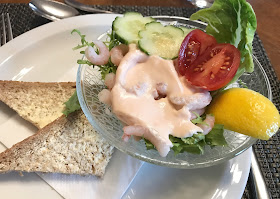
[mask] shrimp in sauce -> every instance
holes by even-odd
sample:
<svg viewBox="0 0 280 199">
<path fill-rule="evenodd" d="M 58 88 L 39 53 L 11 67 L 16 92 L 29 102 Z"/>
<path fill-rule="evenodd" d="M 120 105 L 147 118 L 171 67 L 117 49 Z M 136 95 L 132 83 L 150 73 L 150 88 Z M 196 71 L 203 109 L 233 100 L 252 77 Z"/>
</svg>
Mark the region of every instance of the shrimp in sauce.
<svg viewBox="0 0 280 199">
<path fill-rule="evenodd" d="M 110 55 L 110 53 L 106 45 L 101 41 L 95 40 L 97 41 L 93 41 L 94 45 L 98 48 L 99 54 L 97 54 L 94 48 L 90 46 L 89 45 L 85 51 L 85 55 L 86 57 L 92 64 L 97 65 L 104 65 L 108 63 Z"/>
</svg>

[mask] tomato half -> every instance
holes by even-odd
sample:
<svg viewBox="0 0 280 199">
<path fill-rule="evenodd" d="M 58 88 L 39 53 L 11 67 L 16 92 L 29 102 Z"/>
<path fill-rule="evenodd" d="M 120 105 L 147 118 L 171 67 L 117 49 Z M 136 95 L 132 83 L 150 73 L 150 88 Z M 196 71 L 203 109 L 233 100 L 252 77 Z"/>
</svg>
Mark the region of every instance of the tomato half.
<svg viewBox="0 0 280 199">
<path fill-rule="evenodd" d="M 199 87 L 204 88 L 210 91 L 216 90 L 224 86 L 229 83 L 236 73 L 240 63 L 240 53 L 238 49 L 234 46 L 230 44 L 216 44 L 210 48 L 206 49 L 206 51 L 201 55 L 196 58 L 186 69 L 185 77 L 191 84 Z"/>
<path fill-rule="evenodd" d="M 209 35 L 202 31 L 198 29 L 194 29 L 196 30 L 191 31 L 185 38 L 182 43 L 179 51 L 178 62 L 178 69 L 181 75 L 184 75 L 186 72 L 186 70 L 198 56 L 203 54 L 206 49 L 216 44 L 216 40 L 213 36 Z"/>
</svg>

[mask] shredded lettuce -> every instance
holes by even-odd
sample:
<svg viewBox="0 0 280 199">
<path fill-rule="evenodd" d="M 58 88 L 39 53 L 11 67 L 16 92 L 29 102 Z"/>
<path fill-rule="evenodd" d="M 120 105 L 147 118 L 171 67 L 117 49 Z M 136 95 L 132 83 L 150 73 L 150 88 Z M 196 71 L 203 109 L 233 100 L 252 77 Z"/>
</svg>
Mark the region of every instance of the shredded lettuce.
<svg viewBox="0 0 280 199">
<path fill-rule="evenodd" d="M 223 135 L 224 131 L 224 126 L 220 124 L 215 124 L 212 130 L 205 136 L 205 140 L 206 144 L 212 147 L 219 146 L 227 146 L 227 143 Z"/>
<path fill-rule="evenodd" d="M 206 115 L 204 114 L 201 116 L 195 112 L 192 113 L 196 115 L 196 118 L 190 121 L 195 124 L 203 124 L 207 125 L 208 124 L 204 122 L 204 121 L 206 117 Z"/>
<path fill-rule="evenodd" d="M 196 154 L 202 154 L 204 153 L 205 139 L 205 135 L 202 133 L 196 133 L 198 134 L 194 134 L 192 137 L 182 138 L 178 138 L 171 135 L 169 137 L 170 141 L 172 142 L 173 146 L 171 149 L 173 150 L 175 155 L 179 154 L 177 153 L 182 153 L 186 152 Z"/>
<path fill-rule="evenodd" d="M 210 8 L 202 9 L 191 15 L 190 20 L 200 20 L 207 23 L 206 32 L 211 35 L 215 37 L 218 43 L 229 43 L 233 45 L 238 48 L 241 54 L 241 60 L 239 68 L 232 82 L 237 80 L 244 72 L 253 72 L 254 66 L 252 56 L 252 43 L 257 26 L 257 22 L 255 14 L 250 4 L 245 1 L 247 0 L 215 0 L 213 4 Z"/>
<path fill-rule="evenodd" d="M 105 42 L 107 45 L 110 51 L 113 47 L 120 45 L 121 43 L 117 38 L 114 31 L 111 31 L 113 32 L 107 34 L 107 35 L 109 39 L 110 40 Z"/>
<path fill-rule="evenodd" d="M 79 110 L 81 108 L 78 100 L 77 92 L 75 91 L 73 95 L 70 97 L 68 101 L 64 103 L 65 105 L 65 109 L 63 110 L 63 114 L 67 116 L 71 113 L 77 111 L 75 110 Z"/>
<path fill-rule="evenodd" d="M 81 44 L 79 44 L 75 47 L 71 49 L 75 50 L 85 47 L 90 46 L 94 47 L 94 43 L 92 42 L 87 42 L 85 38 L 87 36 L 82 34 L 81 33 L 79 30 L 75 29 L 74 28 L 71 32 L 71 34 L 76 33 L 81 37 Z M 84 54 L 84 51 L 79 52 L 82 54 Z"/>
<path fill-rule="evenodd" d="M 223 125 L 217 124 L 215 124 L 215 125 L 211 131 L 206 135 L 203 135 L 205 134 L 199 132 L 191 137 L 183 138 L 173 137 L 175 136 L 170 135 L 169 138 L 173 145 L 174 146 L 170 149 L 173 150 L 175 155 L 186 152 L 188 153 L 195 154 L 203 154 L 205 149 L 205 146 L 208 145 L 212 148 L 216 146 L 227 146 L 227 143 L 223 134 L 224 133 L 224 129 Z M 149 141 L 145 139 L 144 139 L 147 151 L 148 150 L 155 149 L 155 146 Z"/>
<path fill-rule="evenodd" d="M 110 59 L 109 60 L 107 64 L 103 66 L 99 66 L 99 70 L 101 74 L 101 78 L 104 80 L 106 75 L 110 73 L 116 73 L 117 67 L 118 66 L 116 66 L 112 63 Z"/>
<path fill-rule="evenodd" d="M 147 150 L 156 149 L 154 145 L 148 140 L 144 138 L 143 138 L 145 142 L 146 148 Z"/>
</svg>

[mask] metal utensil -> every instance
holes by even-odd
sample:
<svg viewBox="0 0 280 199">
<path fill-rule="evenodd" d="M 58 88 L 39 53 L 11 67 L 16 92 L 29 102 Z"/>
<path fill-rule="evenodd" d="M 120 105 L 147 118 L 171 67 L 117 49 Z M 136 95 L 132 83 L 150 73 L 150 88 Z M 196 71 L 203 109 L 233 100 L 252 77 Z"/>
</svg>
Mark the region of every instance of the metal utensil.
<svg viewBox="0 0 280 199">
<path fill-rule="evenodd" d="M 1 17 L 2 19 L 2 39 L 1 37 L 1 33 L 0 36 L 0 46 L 4 45 L 5 44 L 9 41 L 13 39 L 13 35 L 11 25 L 9 13 L 4 14 L 3 12 Z M 5 22 L 5 17 L 6 15 L 6 18 L 7 26 Z"/>
<path fill-rule="evenodd" d="M 73 7 L 83 11 L 97 13 L 113 13 L 113 12 L 105 10 L 103 10 L 91 7 L 90 5 L 83 4 L 79 2 L 78 2 L 75 0 L 64 0 L 65 3 Z"/>
<path fill-rule="evenodd" d="M 258 163 L 256 157 L 254 150 L 252 150 L 251 163 L 251 168 L 253 183 L 255 190 L 255 198 L 258 199 L 271 199 L 271 197 L 267 189 L 267 187 L 266 185 Z"/>
<path fill-rule="evenodd" d="M 79 11 L 74 8 L 63 3 L 55 1 L 47 0 L 31 0 L 29 4 L 29 7 L 38 15 L 53 21 L 56 21 L 62 19 L 79 15 Z"/>
</svg>

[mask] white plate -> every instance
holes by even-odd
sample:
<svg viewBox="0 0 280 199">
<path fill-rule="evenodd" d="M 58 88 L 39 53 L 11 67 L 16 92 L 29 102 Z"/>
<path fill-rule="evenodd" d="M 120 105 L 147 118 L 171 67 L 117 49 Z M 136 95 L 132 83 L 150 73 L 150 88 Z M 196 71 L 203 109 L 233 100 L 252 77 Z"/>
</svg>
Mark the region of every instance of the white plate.
<svg viewBox="0 0 280 199">
<path fill-rule="evenodd" d="M 90 39 L 94 39 L 109 29 L 113 20 L 117 15 L 100 14 L 98 15 L 85 15 L 50 23 L 34 29 L 14 39 L 4 46 L 0 48 L 0 80 L 7 80 L 36 81 L 74 81 L 77 68 L 76 60 L 81 57 L 78 52 L 72 51 L 72 47 L 76 46 L 79 42 L 79 36 L 70 34 L 72 29 L 77 28 Z M 203 169 L 189 170 L 171 169 L 148 164 L 145 164 L 138 174 L 123 198 L 193 198 L 192 196 L 196 196 L 195 198 L 232 198 L 236 199 L 241 198 L 243 192 L 247 181 L 250 165 L 251 149 L 240 155 L 240 156 L 220 165 Z M 23 178 L 13 173 L 9 174 L 0 175 L 0 186 L 1 196 L 5 198 L 18 198 L 18 196 L 24 196 L 30 198 L 38 198 L 39 195 L 48 198 L 60 198 L 60 196 L 45 183 L 36 174 L 25 175 Z M 0 103 L 0 141 L 9 147 L 36 132 L 36 128 L 17 116 L 18 115 L 2 103 Z M 141 165 L 138 160 L 133 159 L 134 169 L 130 175 L 128 184 L 134 177 L 133 172 L 136 172 Z M 107 172 L 112 172 L 112 169 L 117 161 L 113 161 Z M 118 192 L 117 188 L 112 191 Z M 60 193 L 64 191 L 59 189 Z M 3 146 L 0 150 L 4 150 Z"/>
<path fill-rule="evenodd" d="M 162 167 L 146 163 L 142 166 L 135 179 L 123 197 L 123 199 L 141 199 L 145 198 L 154 199 L 158 198 L 163 199 L 239 199 L 242 197 L 250 169 L 250 159 L 252 150 L 250 148 L 242 154 L 227 162 L 212 167 L 197 169 L 178 169 Z"/>
</svg>

